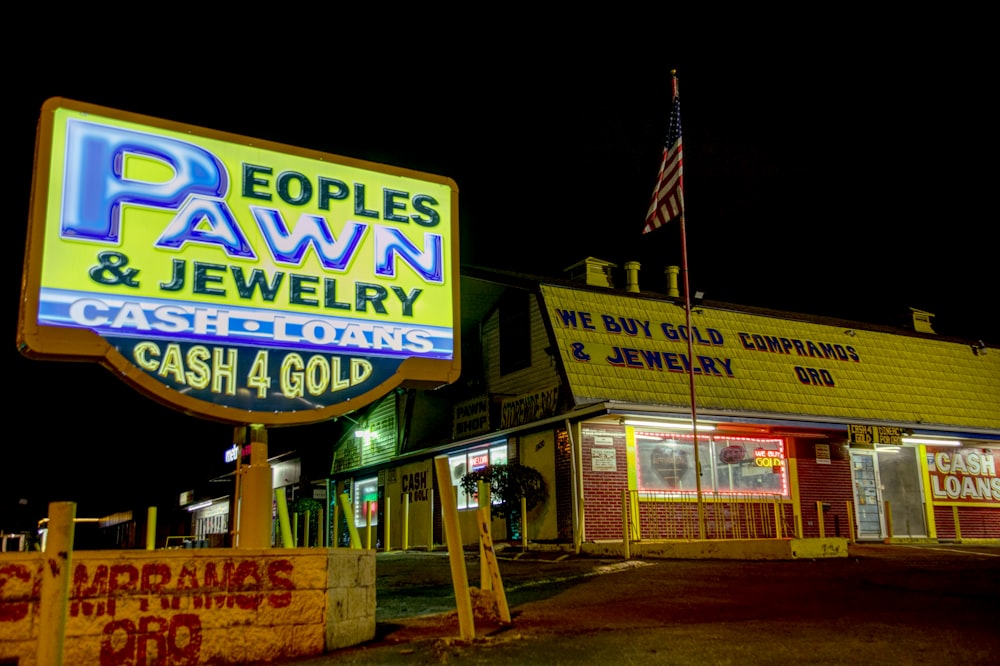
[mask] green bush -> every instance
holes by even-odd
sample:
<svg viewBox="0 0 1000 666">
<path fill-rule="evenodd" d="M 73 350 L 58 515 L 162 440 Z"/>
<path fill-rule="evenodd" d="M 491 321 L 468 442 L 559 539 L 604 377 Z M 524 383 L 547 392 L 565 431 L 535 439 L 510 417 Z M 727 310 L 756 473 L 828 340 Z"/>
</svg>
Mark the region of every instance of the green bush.
<svg viewBox="0 0 1000 666">
<path fill-rule="evenodd" d="M 491 517 L 509 518 L 520 511 L 521 499 L 525 498 L 525 510 L 530 510 L 545 500 L 547 496 L 547 488 L 543 476 L 535 469 L 516 462 L 493 465 L 465 474 L 459 482 L 467 496 L 477 493 L 480 481 L 489 484 L 492 498 L 494 502 L 491 506 Z"/>
</svg>

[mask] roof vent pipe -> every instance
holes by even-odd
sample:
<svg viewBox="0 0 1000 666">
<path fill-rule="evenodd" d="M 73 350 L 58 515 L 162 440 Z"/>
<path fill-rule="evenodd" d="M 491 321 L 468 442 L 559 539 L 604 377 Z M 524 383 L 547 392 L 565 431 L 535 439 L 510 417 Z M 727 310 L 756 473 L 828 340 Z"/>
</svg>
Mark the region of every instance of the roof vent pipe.
<svg viewBox="0 0 1000 666">
<path fill-rule="evenodd" d="M 677 266 L 666 266 L 665 273 L 667 277 L 667 294 L 669 297 L 678 298 L 680 295 L 678 285 L 678 276 L 681 269 Z"/>
<path fill-rule="evenodd" d="M 641 266 L 639 262 L 631 261 L 625 263 L 626 277 L 626 288 L 628 292 L 638 293 L 640 290 L 638 282 L 638 271 L 640 270 Z"/>
</svg>

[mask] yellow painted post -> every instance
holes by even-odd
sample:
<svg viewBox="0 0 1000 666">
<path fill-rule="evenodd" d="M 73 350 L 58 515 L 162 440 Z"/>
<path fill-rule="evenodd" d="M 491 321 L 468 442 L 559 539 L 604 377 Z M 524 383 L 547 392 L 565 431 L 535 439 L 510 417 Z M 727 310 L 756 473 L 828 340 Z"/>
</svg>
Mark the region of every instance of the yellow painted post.
<svg viewBox="0 0 1000 666">
<path fill-rule="evenodd" d="M 779 501 L 775 499 L 774 504 L 775 533 L 775 539 L 782 539 L 782 530 L 781 526 L 782 522 L 781 509 L 781 505 Z"/>
<path fill-rule="evenodd" d="M 429 553 L 434 550 L 434 528 L 433 530 L 435 513 L 433 494 L 431 495 L 428 503 L 430 515 L 430 519 L 428 533 L 428 545 L 427 549 Z M 449 483 L 450 485 L 450 478 Z"/>
<path fill-rule="evenodd" d="M 477 514 L 479 525 L 480 539 L 491 579 L 491 588 L 497 603 L 500 620 L 505 623 L 511 623 L 511 618 L 509 608 L 505 594 L 490 532 L 491 512 L 483 509 L 478 509 Z"/>
<path fill-rule="evenodd" d="M 157 507 L 153 506 L 154 507 L 148 507 L 147 512 L 146 550 L 154 550 L 155 546 L 157 526 Z"/>
<path fill-rule="evenodd" d="M 526 502 L 526 498 L 522 497 L 520 500 L 521 520 L 521 538 L 522 552 L 526 552 L 528 540 L 527 535 L 527 523 Z"/>
<path fill-rule="evenodd" d="M 385 500 L 385 508 L 383 513 L 384 527 L 384 552 L 389 552 L 391 549 L 391 511 L 390 498 L 387 493 L 384 502 Z"/>
<path fill-rule="evenodd" d="M 68 613 L 68 598 L 74 542 L 74 523 L 76 515 L 76 504 L 71 502 L 52 502 L 48 508 L 48 532 L 45 551 L 45 563 L 41 571 L 42 575 L 39 604 L 38 631 L 36 662 L 39 666 L 61 666 L 63 662 L 64 643 Z"/>
<path fill-rule="evenodd" d="M 293 512 L 289 514 L 291 527 L 291 543 L 288 547 L 296 547 L 299 542 L 298 538 L 299 528 L 299 514 Z"/>
<path fill-rule="evenodd" d="M 457 503 L 453 490 L 447 456 L 439 456 L 434 459 L 438 486 L 442 504 L 442 512 L 457 608 L 461 639 L 470 640 L 475 638 L 474 620 L 468 582 L 466 566 L 458 516 Z"/>
<path fill-rule="evenodd" d="M 340 542 L 339 535 L 339 528 L 340 508 L 336 500 L 333 502 L 332 525 L 332 547 L 339 547 Z"/>
<path fill-rule="evenodd" d="M 289 524 L 289 514 L 287 504 L 285 487 L 282 487 L 275 490 L 279 528 L 283 548 L 293 548 L 295 543 L 292 531 Z"/>
<path fill-rule="evenodd" d="M 267 432 L 265 426 L 257 424 L 250 426 L 251 454 L 250 464 L 243 469 L 242 495 L 238 549 L 258 549 L 270 547 L 272 538 L 272 504 L 273 500 L 271 467 L 268 462 Z"/>
<path fill-rule="evenodd" d="M 327 547 L 327 537 L 328 535 L 324 519 L 325 517 L 325 512 L 323 508 L 319 508 L 317 516 L 317 546 L 323 548 Z"/>
<path fill-rule="evenodd" d="M 623 555 L 626 560 L 630 560 L 630 527 L 629 504 L 629 494 L 627 489 L 623 489 L 622 494 L 623 548 Z"/>
<path fill-rule="evenodd" d="M 311 511 L 307 509 L 304 513 L 303 533 L 304 535 L 302 543 L 303 547 L 310 547 L 310 539 L 311 535 L 310 530 L 310 525 Z"/>
<path fill-rule="evenodd" d="M 884 502 L 885 521 L 887 537 L 892 539 L 893 535 L 893 531 L 891 511 L 891 506 L 890 501 L 886 500 Z"/>
<path fill-rule="evenodd" d="M 953 518 L 955 529 L 955 537 L 957 541 L 961 541 L 962 537 L 959 517 L 958 506 L 953 506 Z"/>
<path fill-rule="evenodd" d="M 852 502 L 849 500 L 845 501 L 849 534 L 849 543 L 856 543 L 854 523 L 853 510 Z"/>
<path fill-rule="evenodd" d="M 491 506 L 490 485 L 482 481 L 478 481 L 478 511 L 485 511 L 488 517 L 486 527 L 487 532 L 491 531 L 490 527 L 491 517 Z M 488 590 L 492 589 L 492 582 L 486 559 L 485 548 L 484 541 L 480 539 L 479 549 L 480 559 L 480 590 Z"/>
<path fill-rule="evenodd" d="M 366 532 L 365 547 L 367 549 L 371 549 L 372 545 L 371 503 L 370 501 L 369 501 L 364 501 L 365 525 Z"/>
<path fill-rule="evenodd" d="M 825 537 L 825 528 L 823 510 L 823 501 L 816 501 L 817 519 L 820 539 Z"/>
<path fill-rule="evenodd" d="M 409 548 L 409 500 L 410 496 L 408 492 L 402 496 L 402 550 L 406 552 Z"/>
<path fill-rule="evenodd" d="M 344 514 L 346 523 L 349 530 L 351 549 L 361 549 L 361 543 L 360 536 L 354 523 L 352 507 L 348 495 L 340 493 L 339 497 L 340 503 L 340 507 Z"/>
</svg>

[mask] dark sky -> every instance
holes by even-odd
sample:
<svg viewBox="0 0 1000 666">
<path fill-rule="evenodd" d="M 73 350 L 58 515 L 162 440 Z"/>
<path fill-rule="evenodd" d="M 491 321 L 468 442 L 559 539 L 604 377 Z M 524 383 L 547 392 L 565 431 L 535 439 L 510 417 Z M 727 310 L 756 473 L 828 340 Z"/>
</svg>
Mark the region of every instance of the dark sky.
<svg viewBox="0 0 1000 666">
<path fill-rule="evenodd" d="M 806 36 L 784 46 L 768 41 L 768 56 L 760 57 L 754 42 L 669 56 L 660 45 L 619 34 L 618 45 L 582 38 L 557 45 L 543 33 L 430 40 L 344 40 L 346 27 L 322 39 L 268 40 L 264 24 L 245 44 L 215 42 L 218 32 L 171 33 L 172 43 L 145 24 L 138 41 L 113 25 L 103 32 L 75 31 L 69 21 L 60 32 L 3 41 L 7 71 L 5 158 L 12 248 L 5 290 L 8 315 L 8 434 L 4 443 L 0 520 L 21 497 L 37 508 L 57 499 L 79 501 L 78 515 L 109 511 L 153 489 L 176 491 L 216 470 L 233 429 L 178 414 L 139 395 L 99 366 L 23 359 L 14 344 L 37 118 L 44 99 L 59 96 L 306 148 L 445 175 L 459 184 L 461 263 L 554 276 L 588 255 L 616 262 L 622 287 L 625 261 L 640 261 L 642 288 L 662 291 L 664 266 L 682 263 L 677 223 L 643 236 L 643 219 L 658 167 L 670 96 L 669 70 L 678 69 L 684 136 L 687 246 L 691 287 L 713 300 L 884 323 L 894 322 L 912 306 L 934 312 L 937 332 L 998 344 L 995 187 L 996 108 L 991 61 L 971 51 L 927 54 L 920 38 L 889 44 L 866 37 L 822 44 Z M 271 437 L 322 440 L 331 430 L 325 425 L 276 430 Z M 137 57 L 149 40 L 153 56 Z"/>
</svg>

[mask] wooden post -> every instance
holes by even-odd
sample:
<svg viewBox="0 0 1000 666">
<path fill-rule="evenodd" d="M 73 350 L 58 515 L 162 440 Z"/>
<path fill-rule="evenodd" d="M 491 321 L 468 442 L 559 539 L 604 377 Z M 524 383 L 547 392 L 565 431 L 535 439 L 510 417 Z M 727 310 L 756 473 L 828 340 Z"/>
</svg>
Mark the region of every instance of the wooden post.
<svg viewBox="0 0 1000 666">
<path fill-rule="evenodd" d="M 887 538 L 893 538 L 893 531 L 891 511 L 891 506 L 890 501 L 886 500 L 884 502 L 885 521 L 886 527 Z"/>
<path fill-rule="evenodd" d="M 457 501 L 454 494 L 447 455 L 434 458 L 438 486 L 442 504 L 442 512 L 457 607 L 461 639 L 470 640 L 475 638 L 474 618 L 469 590 L 466 566 L 458 516 Z"/>
<path fill-rule="evenodd" d="M 384 552 L 389 552 L 391 549 L 390 545 L 391 541 L 391 511 L 390 498 L 387 493 L 384 500 L 385 501 L 385 505 L 383 513 L 383 519 L 384 523 L 383 527 L 384 539 Z"/>
<path fill-rule="evenodd" d="M 367 549 L 372 549 L 372 535 L 371 512 L 371 501 L 364 501 L 365 525 L 366 532 L 365 547 Z"/>
<path fill-rule="evenodd" d="M 341 510 L 343 511 L 350 536 L 351 549 L 361 549 L 361 541 L 355 524 L 353 518 L 353 512 L 349 497 L 345 494 L 340 494 L 338 497 L 340 501 Z"/>
<path fill-rule="evenodd" d="M 243 468 L 244 476 L 242 483 L 242 500 L 240 514 L 239 540 L 238 547 L 242 549 L 259 549 L 272 547 L 272 505 L 273 501 L 272 474 L 268 459 L 267 431 L 264 425 L 250 425 L 251 462 L 249 466 Z"/>
<path fill-rule="evenodd" d="M 428 541 L 427 548 L 428 552 L 432 552 L 434 549 L 434 530 L 433 532 L 435 512 L 433 494 L 430 495 L 428 504 L 429 508 L 430 518 L 428 534 Z M 450 478 L 449 483 L 450 485 Z"/>
<path fill-rule="evenodd" d="M 157 507 L 153 506 L 154 507 L 148 507 L 147 512 L 146 550 L 154 550 L 155 546 L 157 526 Z"/>
<path fill-rule="evenodd" d="M 956 541 L 962 541 L 960 522 L 959 517 L 958 506 L 953 506 L 953 518 L 955 530 L 955 535 Z"/>
<path fill-rule="evenodd" d="M 819 535 L 820 539 L 825 537 L 825 528 L 823 510 L 823 501 L 816 501 L 817 519 L 818 523 Z"/>
<path fill-rule="evenodd" d="M 511 618 L 509 608 L 506 598 L 490 532 L 491 511 L 478 508 L 477 514 L 479 521 L 480 540 L 491 579 L 491 585 L 489 589 L 493 590 L 497 603 L 500 620 L 505 623 L 511 623 Z"/>
<path fill-rule="evenodd" d="M 527 532 L 526 500 L 523 496 L 520 500 L 521 520 L 521 538 L 522 552 L 526 552 L 528 543 Z"/>
<path fill-rule="evenodd" d="M 293 548 L 295 544 L 295 539 L 289 523 L 290 519 L 287 504 L 285 487 L 282 487 L 275 490 L 279 529 L 282 547 L 287 548 Z"/>
<path fill-rule="evenodd" d="M 482 481 L 478 481 L 478 511 L 485 511 L 488 517 L 486 527 L 487 532 L 490 532 L 491 510 L 490 485 Z M 488 590 L 492 589 L 492 579 L 487 565 L 484 541 L 480 539 L 479 549 L 480 557 L 480 590 Z"/>
<path fill-rule="evenodd" d="M 623 555 L 625 560 L 630 560 L 630 538 L 629 493 L 625 488 L 622 492 L 622 514 L 623 536 Z"/>
<path fill-rule="evenodd" d="M 331 547 L 338 548 L 340 544 L 339 531 L 340 507 L 336 498 L 335 498 L 333 502 L 332 519 L 331 517 L 332 539 Z M 339 498 L 339 494 L 334 494 Z"/>
<path fill-rule="evenodd" d="M 854 522 L 852 501 L 845 501 L 847 515 L 849 535 L 849 543 L 854 544 L 856 542 Z"/>
<path fill-rule="evenodd" d="M 49 504 L 48 513 L 49 518 L 39 603 L 38 632 L 36 659 L 37 666 L 61 666 L 63 662 L 64 644 L 68 611 L 68 598 L 74 541 L 74 526 L 76 514 L 76 504 L 71 502 L 55 502 Z"/>
<path fill-rule="evenodd" d="M 409 501 L 410 495 L 407 493 L 402 496 L 402 550 L 407 551 L 409 548 Z"/>
</svg>

